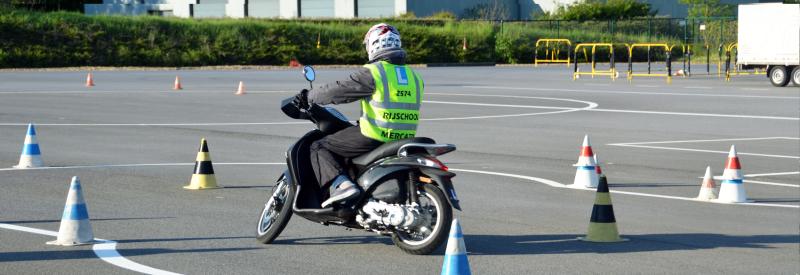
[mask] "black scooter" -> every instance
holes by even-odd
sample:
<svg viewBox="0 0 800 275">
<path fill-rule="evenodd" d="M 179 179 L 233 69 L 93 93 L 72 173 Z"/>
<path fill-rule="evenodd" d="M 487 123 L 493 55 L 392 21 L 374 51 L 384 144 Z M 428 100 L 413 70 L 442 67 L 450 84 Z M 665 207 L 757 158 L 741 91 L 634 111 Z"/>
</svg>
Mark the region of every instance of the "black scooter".
<svg viewBox="0 0 800 275">
<path fill-rule="evenodd" d="M 310 165 L 309 146 L 315 141 L 352 125 L 341 113 L 332 108 L 312 104 L 304 110 L 292 102 L 292 97 L 281 102 L 281 110 L 290 118 L 311 120 L 318 128 L 307 133 L 289 148 L 286 153 L 288 169 L 279 177 L 259 217 L 257 231 L 257 240 L 267 245 L 278 237 L 289 221 L 293 213 L 306 219 L 326 225 L 336 225 L 365 230 L 391 237 L 395 245 L 409 254 L 429 254 L 441 245 L 446 239 L 452 218 L 452 208 L 461 210 L 451 179 L 456 175 L 435 157 L 454 151 L 455 144 L 436 144 L 431 138 L 419 137 L 386 143 L 366 154 L 348 160 L 350 175 L 364 191 L 359 197 L 346 203 L 322 208 L 321 204 L 329 195 L 327 190 L 321 190 Z M 307 81 L 312 82 L 315 77 L 314 69 L 307 65 L 303 70 Z"/>
</svg>

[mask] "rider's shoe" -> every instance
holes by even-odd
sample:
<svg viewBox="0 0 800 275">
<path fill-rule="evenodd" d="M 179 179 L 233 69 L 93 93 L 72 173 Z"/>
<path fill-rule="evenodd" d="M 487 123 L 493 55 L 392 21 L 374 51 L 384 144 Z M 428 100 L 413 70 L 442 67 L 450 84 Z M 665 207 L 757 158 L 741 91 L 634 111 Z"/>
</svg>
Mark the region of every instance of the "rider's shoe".
<svg viewBox="0 0 800 275">
<path fill-rule="evenodd" d="M 334 191 L 331 194 L 330 198 L 325 201 L 321 204 L 321 207 L 324 208 L 334 203 L 339 202 L 343 202 L 354 198 L 358 196 L 361 192 L 360 188 L 355 184 L 348 180 L 338 185 Z"/>
</svg>

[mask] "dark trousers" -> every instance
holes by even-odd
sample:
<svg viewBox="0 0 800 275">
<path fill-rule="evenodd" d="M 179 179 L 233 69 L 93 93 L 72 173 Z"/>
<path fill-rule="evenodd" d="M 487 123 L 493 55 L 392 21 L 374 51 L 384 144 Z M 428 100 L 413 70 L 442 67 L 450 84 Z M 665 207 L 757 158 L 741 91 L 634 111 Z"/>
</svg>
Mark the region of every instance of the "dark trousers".
<svg viewBox="0 0 800 275">
<path fill-rule="evenodd" d="M 359 126 L 352 126 L 313 142 L 310 147 L 310 153 L 311 163 L 320 187 L 325 188 L 340 174 L 346 174 L 346 165 L 345 158 L 353 158 L 369 152 L 384 143 L 361 135 Z"/>
</svg>

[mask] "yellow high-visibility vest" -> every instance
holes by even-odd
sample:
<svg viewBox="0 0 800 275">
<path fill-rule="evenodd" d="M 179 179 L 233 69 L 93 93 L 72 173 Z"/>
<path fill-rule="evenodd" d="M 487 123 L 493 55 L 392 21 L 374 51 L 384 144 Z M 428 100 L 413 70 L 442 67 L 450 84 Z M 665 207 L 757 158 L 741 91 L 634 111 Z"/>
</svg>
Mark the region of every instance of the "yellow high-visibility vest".
<svg viewBox="0 0 800 275">
<path fill-rule="evenodd" d="M 376 90 L 371 97 L 361 100 L 362 112 L 359 122 L 361 133 L 367 137 L 384 142 L 415 137 L 419 116 L 419 112 L 423 91 L 422 81 L 408 65 L 396 65 L 383 61 L 379 62 L 363 65 L 370 70 L 375 81 Z"/>
</svg>

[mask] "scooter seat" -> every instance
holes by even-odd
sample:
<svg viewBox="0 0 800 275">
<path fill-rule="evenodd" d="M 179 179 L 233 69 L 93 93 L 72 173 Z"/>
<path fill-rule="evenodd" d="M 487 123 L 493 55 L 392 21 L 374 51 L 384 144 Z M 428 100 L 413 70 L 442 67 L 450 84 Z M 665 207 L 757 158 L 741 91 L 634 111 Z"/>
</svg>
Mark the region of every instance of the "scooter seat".
<svg viewBox="0 0 800 275">
<path fill-rule="evenodd" d="M 404 145 L 410 143 L 416 143 L 435 144 L 435 141 L 433 139 L 425 137 L 414 137 L 416 138 L 405 139 L 389 142 L 386 143 L 367 153 L 352 159 L 353 164 L 362 167 L 366 166 L 375 161 L 382 158 L 397 154 L 398 150 Z"/>
</svg>

